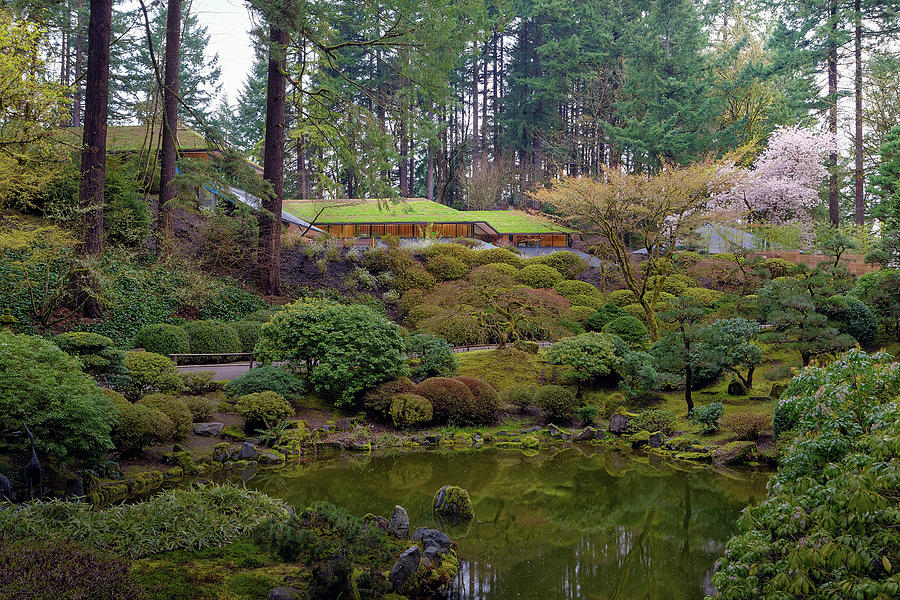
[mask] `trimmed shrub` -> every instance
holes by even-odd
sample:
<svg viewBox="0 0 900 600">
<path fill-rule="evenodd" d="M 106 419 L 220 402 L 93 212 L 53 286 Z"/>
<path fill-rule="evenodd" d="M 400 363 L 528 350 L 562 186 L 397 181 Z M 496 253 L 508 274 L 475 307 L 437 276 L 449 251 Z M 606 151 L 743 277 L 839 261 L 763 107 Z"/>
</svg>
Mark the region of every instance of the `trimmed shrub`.
<svg viewBox="0 0 900 600">
<path fill-rule="evenodd" d="M 450 376 L 455 374 L 458 366 L 450 345 L 446 340 L 437 336 L 419 333 L 408 337 L 406 341 L 406 354 L 415 356 L 419 362 L 413 367 L 413 375 L 418 378 L 424 378 L 436 376 Z"/>
<path fill-rule="evenodd" d="M 424 396 L 432 403 L 434 420 L 440 424 L 446 424 L 461 425 L 467 422 L 465 418 L 476 401 L 468 386 L 461 381 L 451 378 L 429 378 L 416 386 L 415 393 Z"/>
<path fill-rule="evenodd" d="M 613 336 L 603 333 L 587 333 L 563 339 L 553 344 L 546 354 L 546 361 L 551 364 L 567 366 L 566 377 L 572 381 L 578 383 L 590 382 L 613 375 L 619 367 L 621 357 L 620 348 L 616 345 L 622 343 Z"/>
<path fill-rule="evenodd" d="M 497 262 L 499 263 L 489 263 L 483 266 L 503 275 L 514 277 L 519 270 L 513 265 L 508 263 Z"/>
<path fill-rule="evenodd" d="M 610 303 L 620 307 L 624 307 L 629 304 L 635 303 L 637 299 L 632 291 L 627 289 L 622 289 L 620 290 L 616 290 L 608 293 L 606 298 L 609 304 Z"/>
<path fill-rule="evenodd" d="M 589 267 L 588 263 L 572 251 L 567 250 L 565 251 L 558 251 L 532 258 L 529 262 L 533 264 L 541 264 L 549 266 L 553 268 L 568 279 L 572 279 Z"/>
<path fill-rule="evenodd" d="M 168 417 L 174 426 L 173 439 L 183 439 L 191 431 L 192 421 L 192 414 L 183 400 L 174 396 L 158 393 L 149 395 L 141 399 L 136 405 L 144 406 L 155 409 Z"/>
<path fill-rule="evenodd" d="M 584 281 L 567 279 L 557 282 L 553 287 L 554 290 L 571 301 L 573 296 L 580 295 L 585 295 L 590 296 L 600 291 L 592 284 Z"/>
<path fill-rule="evenodd" d="M 482 380 L 471 377 L 460 376 L 455 378 L 467 386 L 474 397 L 474 401 L 466 416 L 466 424 L 489 424 L 494 422 L 496 418 L 496 412 L 499 407 L 499 394 L 495 388 Z"/>
<path fill-rule="evenodd" d="M 698 304 L 705 307 L 710 307 L 722 298 L 724 294 L 720 291 L 699 287 L 688 287 L 683 291 L 682 295 L 689 297 L 693 301 Z"/>
<path fill-rule="evenodd" d="M 762 266 L 768 271 L 772 278 L 784 277 L 793 273 L 797 270 L 797 265 L 783 259 L 775 258 L 764 259 Z"/>
<path fill-rule="evenodd" d="M 256 321 L 245 320 L 236 322 L 231 324 L 236 333 L 237 333 L 241 343 L 241 351 L 248 353 L 254 352 L 255 347 L 258 340 L 263 323 Z"/>
<path fill-rule="evenodd" d="M 113 344 L 113 340 L 105 336 L 94 333 L 86 332 L 67 332 L 53 337 L 53 342 L 62 350 L 71 355 L 94 354 Z"/>
<path fill-rule="evenodd" d="M 676 273 L 668 276 L 662 286 L 662 291 L 677 297 L 678 296 L 682 295 L 687 288 L 697 286 L 696 281 L 690 276 Z"/>
<path fill-rule="evenodd" d="M 446 340 L 454 346 L 467 346 L 481 344 L 483 340 L 478 319 L 472 315 L 453 315 L 442 319 L 438 322 L 434 328 L 435 333 Z"/>
<path fill-rule="evenodd" d="M 383 421 L 389 421 L 391 417 L 390 411 L 394 398 L 401 394 L 413 394 L 416 389 L 416 385 L 407 377 L 401 377 L 396 379 L 382 383 L 365 393 L 362 398 L 362 403 L 367 412 L 376 419 Z"/>
<path fill-rule="evenodd" d="M 590 317 L 591 317 L 597 312 L 594 308 L 586 306 L 571 306 L 565 313 L 565 318 L 585 326 Z"/>
<path fill-rule="evenodd" d="M 484 265 L 494 263 L 503 263 L 511 265 L 518 269 L 522 267 L 524 263 L 523 258 L 518 254 L 506 248 L 492 248 L 478 251 L 475 257 L 475 265 Z"/>
<path fill-rule="evenodd" d="M 702 407 L 696 408 L 690 413 L 689 417 L 692 422 L 696 424 L 700 424 L 704 426 L 706 432 L 711 432 L 718 429 L 718 421 L 724 414 L 725 410 L 723 405 L 719 402 L 713 402 Z"/>
<path fill-rule="evenodd" d="M 453 243 L 446 244 L 440 243 L 429 245 L 424 251 L 424 255 L 427 260 L 439 256 L 448 256 L 460 261 L 467 265 L 471 265 L 475 263 L 477 254 L 474 249 L 461 244 Z"/>
<path fill-rule="evenodd" d="M 224 322 L 208 320 L 187 322 L 183 327 L 189 338 L 191 353 L 198 354 L 234 353 L 242 351 L 241 341 L 235 329 Z"/>
<path fill-rule="evenodd" d="M 133 340 L 134 347 L 142 348 L 146 351 L 164 355 L 175 354 L 186 354 L 191 352 L 189 336 L 181 326 L 160 323 L 146 326 L 140 329 Z"/>
<path fill-rule="evenodd" d="M 578 403 L 572 391 L 562 386 L 554 385 L 548 385 L 538 388 L 535 399 L 538 405 L 549 419 L 566 421 L 572 418 L 574 410 L 578 407 Z"/>
<path fill-rule="evenodd" d="M 608 323 L 620 317 L 628 316 L 628 313 L 622 308 L 612 303 L 607 303 L 593 313 L 585 323 L 586 327 L 591 331 L 602 331 L 604 326 Z"/>
<path fill-rule="evenodd" d="M 245 430 L 250 431 L 265 427 L 270 427 L 294 414 L 292 407 L 280 394 L 270 391 L 242 395 L 235 404 L 235 411 L 245 419 Z"/>
<path fill-rule="evenodd" d="M 292 402 L 301 398 L 304 390 L 304 381 L 298 376 L 284 368 L 270 365 L 253 368 L 236 379 L 229 381 L 224 387 L 225 394 L 230 397 L 234 397 L 266 391 L 273 391 Z"/>
<path fill-rule="evenodd" d="M 731 431 L 739 440 L 756 440 L 771 428 L 771 419 L 766 415 L 762 414 L 742 413 L 735 413 L 721 417 L 721 426 L 727 431 Z"/>
<path fill-rule="evenodd" d="M 633 303 L 627 305 L 623 307 L 630 317 L 631 316 L 642 321 L 646 318 L 646 313 L 642 305 L 637 303 Z"/>
<path fill-rule="evenodd" d="M 199 371 L 197 372 L 181 372 L 179 375 L 182 381 L 182 389 L 189 395 L 201 395 L 210 390 L 213 386 L 212 381 L 213 371 Z"/>
<path fill-rule="evenodd" d="M 649 331 L 642 321 L 632 316 L 623 316 L 615 319 L 606 324 L 603 328 L 604 333 L 615 335 L 619 337 L 631 348 L 642 348 L 646 346 L 649 341 Z"/>
<path fill-rule="evenodd" d="M 131 381 L 130 395 L 135 399 L 148 392 L 176 392 L 181 390 L 182 382 L 174 362 L 167 357 L 156 353 L 131 351 L 125 354 L 125 362 Z"/>
<path fill-rule="evenodd" d="M 827 299 L 819 309 L 824 314 L 830 319 L 835 322 L 839 331 L 851 335 L 862 345 L 869 345 L 874 342 L 879 330 L 878 319 L 870 308 L 855 298 L 836 295 Z"/>
<path fill-rule="evenodd" d="M 135 582 L 130 573 L 130 563 L 109 552 L 95 550 L 60 537 L 47 537 L 22 540 L 0 545 L 0 596 L 6 600 L 52 600 L 75 599 L 108 600 L 143 600 L 146 596 L 142 587 Z"/>
<path fill-rule="evenodd" d="M 606 302 L 605 296 L 598 290 L 590 294 L 574 294 L 569 299 L 571 305 L 590 306 L 596 310 L 602 308 Z"/>
<path fill-rule="evenodd" d="M 533 288 L 553 288 L 554 284 L 558 283 L 564 279 L 562 274 L 551 266 L 542 264 L 530 264 L 519 271 L 516 276 L 516 281 Z"/>
<path fill-rule="evenodd" d="M 510 404 L 523 411 L 537 403 L 537 386 L 533 384 L 518 384 L 505 389 L 501 395 L 501 400 L 502 404 L 506 405 Z"/>
<path fill-rule="evenodd" d="M 175 427 L 171 420 L 163 413 L 157 409 L 149 406 L 131 403 L 123 396 L 112 390 L 104 389 L 103 393 L 107 396 L 114 407 L 118 418 L 116 426 L 112 429 L 112 440 L 117 450 L 122 454 L 127 456 L 141 452 L 146 446 L 171 440 L 174 435 Z"/>
<path fill-rule="evenodd" d="M 427 271 L 433 275 L 439 281 L 446 281 L 458 279 L 466 275 L 469 271 L 469 266 L 462 261 L 452 256 L 446 255 L 437 255 L 428 258 L 425 266 Z"/>
<path fill-rule="evenodd" d="M 433 413 L 433 408 L 431 402 L 423 396 L 412 393 L 401 393 L 394 396 L 390 404 L 389 413 L 391 419 L 394 425 L 401 428 L 411 428 L 427 424 L 432 419 Z"/>
<path fill-rule="evenodd" d="M 628 419 L 627 428 L 628 433 L 636 433 L 643 430 L 650 432 L 662 432 L 666 435 L 671 435 L 674 430 L 674 424 L 676 420 L 676 415 L 670 411 L 658 409 L 652 409 L 643 411 Z"/>
<path fill-rule="evenodd" d="M 600 412 L 600 407 L 587 405 L 579 407 L 576 411 L 576 418 L 585 426 L 592 425 L 595 421 Z"/>
<path fill-rule="evenodd" d="M 191 414 L 193 423 L 200 423 L 209 422 L 213 414 L 213 407 L 203 396 L 187 396 L 181 398 L 187 407 Z"/>
<path fill-rule="evenodd" d="M 84 366 L 84 370 L 93 376 L 117 387 L 126 387 L 129 383 L 124 362 L 124 352 L 113 345 L 113 340 L 108 337 L 94 333 L 86 332 L 69 332 L 54 336 L 53 341 L 58 347 L 69 355 L 78 357 Z"/>
</svg>

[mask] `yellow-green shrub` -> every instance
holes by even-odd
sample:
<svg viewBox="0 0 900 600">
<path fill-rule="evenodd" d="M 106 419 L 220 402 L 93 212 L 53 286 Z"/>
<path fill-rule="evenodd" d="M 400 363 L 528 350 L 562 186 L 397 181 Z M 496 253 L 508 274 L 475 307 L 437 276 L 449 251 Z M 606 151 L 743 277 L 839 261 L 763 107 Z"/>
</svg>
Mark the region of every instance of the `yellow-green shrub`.
<svg viewBox="0 0 900 600">
<path fill-rule="evenodd" d="M 420 395 L 406 392 L 398 394 L 392 399 L 389 411 L 390 418 L 395 426 L 403 428 L 410 428 L 427 424 L 432 419 L 433 409 L 431 402 L 426 398 Z"/>
<path fill-rule="evenodd" d="M 265 391 L 246 395 L 239 398 L 235 405 L 235 411 L 245 419 L 245 429 L 250 431 L 263 427 L 271 426 L 294 414 L 292 407 L 281 395 L 270 391 Z"/>
<path fill-rule="evenodd" d="M 166 392 L 176 392 L 181 390 L 182 382 L 174 362 L 166 356 L 150 352 L 141 352 L 134 351 L 126 353 L 125 364 L 132 381 L 131 397 L 139 397 L 144 393 L 153 391 Z"/>
<path fill-rule="evenodd" d="M 181 399 L 171 395 L 158 393 L 149 395 L 141 399 L 137 404 L 158 410 L 170 419 L 174 426 L 173 439 L 183 439 L 191 430 L 192 421 L 193 423 L 191 412 L 185 403 Z"/>
</svg>

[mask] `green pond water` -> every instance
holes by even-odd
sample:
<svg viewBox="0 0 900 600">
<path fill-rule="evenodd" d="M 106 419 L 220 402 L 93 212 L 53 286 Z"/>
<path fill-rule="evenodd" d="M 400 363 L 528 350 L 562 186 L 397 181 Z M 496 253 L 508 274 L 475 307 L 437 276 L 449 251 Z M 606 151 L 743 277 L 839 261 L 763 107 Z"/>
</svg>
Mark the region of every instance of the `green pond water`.
<svg viewBox="0 0 900 600">
<path fill-rule="evenodd" d="M 413 527 L 436 525 L 430 508 L 435 491 L 445 484 L 461 485 L 471 493 L 477 517 L 467 527 L 443 527 L 458 543 L 462 567 L 450 598 L 462 600 L 557 599 L 699 599 L 711 591 L 710 575 L 728 537 L 735 531 L 735 520 L 744 506 L 764 499 L 768 471 L 724 471 L 673 464 L 653 456 L 570 448 L 543 451 L 532 456 L 516 451 L 489 449 L 467 452 L 408 452 L 392 454 L 346 455 L 300 465 L 290 470 L 245 473 L 247 487 L 257 488 L 301 508 L 317 500 L 328 500 L 361 516 L 369 512 L 389 517 L 396 504 L 406 507 Z"/>
</svg>

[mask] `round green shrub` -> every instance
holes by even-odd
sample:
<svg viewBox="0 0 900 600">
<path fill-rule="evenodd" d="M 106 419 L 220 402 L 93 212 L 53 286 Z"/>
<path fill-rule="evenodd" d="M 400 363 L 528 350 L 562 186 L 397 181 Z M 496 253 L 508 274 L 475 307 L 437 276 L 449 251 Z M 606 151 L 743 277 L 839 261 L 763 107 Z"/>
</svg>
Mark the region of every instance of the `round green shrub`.
<svg viewBox="0 0 900 600">
<path fill-rule="evenodd" d="M 499 262 L 494 263 L 489 263 L 483 267 L 489 268 L 501 274 L 514 277 L 519 270 L 513 265 L 508 263 Z"/>
<path fill-rule="evenodd" d="M 165 394 L 158 393 L 149 395 L 141 399 L 137 404 L 158 410 L 170 419 L 174 426 L 173 439 L 183 439 L 190 433 L 192 426 L 192 415 L 189 409 L 183 400 L 174 396 Z"/>
<path fill-rule="evenodd" d="M 242 351 L 241 341 L 235 329 L 228 324 L 219 321 L 205 320 L 185 322 L 184 329 L 188 336 L 190 343 L 190 351 L 195 354 L 237 353 Z"/>
<path fill-rule="evenodd" d="M 572 305 L 589 306 L 595 309 L 599 309 L 603 307 L 606 302 L 604 295 L 598 290 L 596 290 L 589 294 L 575 294 L 568 298 Z"/>
<path fill-rule="evenodd" d="M 459 244 L 452 243 L 448 244 L 437 243 L 429 246 L 425 249 L 424 253 L 425 259 L 430 259 L 440 256 L 452 257 L 468 266 L 475 263 L 477 255 L 476 251 L 469 247 Z"/>
<path fill-rule="evenodd" d="M 456 280 L 466 275 L 469 271 L 468 265 L 453 256 L 445 255 L 437 255 L 428 258 L 426 262 L 426 268 L 437 280 L 442 281 Z"/>
<path fill-rule="evenodd" d="M 412 393 L 401 393 L 394 396 L 389 409 L 389 415 L 394 425 L 401 428 L 411 428 L 425 425 L 432 419 L 433 413 L 433 408 L 431 402 L 426 398 L 420 395 Z"/>
<path fill-rule="evenodd" d="M 374 388 L 367 391 L 362 398 L 362 403 L 368 414 L 377 419 L 386 422 L 391 419 L 390 411 L 394 398 L 401 394 L 411 394 L 415 392 L 417 386 L 407 377 L 401 377 L 396 379 L 384 382 Z"/>
<path fill-rule="evenodd" d="M 118 417 L 117 423 L 112 432 L 112 439 L 117 450 L 123 455 L 128 456 L 139 453 L 147 446 L 157 443 L 161 443 L 172 439 L 175 432 L 175 426 L 171 419 L 162 412 L 156 408 L 142 404 L 133 404 L 120 394 L 112 390 L 104 389 L 103 393 L 107 396 L 114 407 Z"/>
<path fill-rule="evenodd" d="M 643 321 L 646 317 L 646 312 L 641 304 L 633 303 L 634 304 L 629 304 L 623 307 L 626 312 L 631 316 L 639 320 Z"/>
<path fill-rule="evenodd" d="M 682 295 L 687 288 L 692 287 L 696 287 L 696 282 L 692 277 L 682 274 L 677 273 L 668 276 L 662 286 L 662 291 L 672 295 L 676 297 Z"/>
<path fill-rule="evenodd" d="M 459 376 L 455 378 L 466 385 L 472 394 L 474 401 L 469 407 L 460 407 L 468 414 L 457 414 L 458 422 L 468 424 L 492 424 L 496 419 L 496 412 L 499 407 L 499 394 L 495 388 L 482 380 L 471 377 Z"/>
<path fill-rule="evenodd" d="M 534 264 L 544 264 L 552 267 L 568 279 L 572 279 L 589 267 L 588 263 L 572 251 L 566 250 L 564 251 L 557 251 L 544 255 L 533 258 L 530 262 Z"/>
<path fill-rule="evenodd" d="M 501 402 L 505 405 L 512 405 L 523 411 L 536 404 L 537 386 L 533 384 L 516 384 L 505 389 L 501 395 Z"/>
<path fill-rule="evenodd" d="M 213 414 L 213 407 L 203 396 L 186 396 L 179 398 L 184 402 L 191 414 L 193 423 L 202 423 L 209 422 Z"/>
<path fill-rule="evenodd" d="M 503 263 L 511 265 L 518 269 L 522 267 L 524 263 L 523 258 L 518 254 L 506 248 L 491 248 L 489 249 L 481 250 L 476 253 L 475 264 L 480 265 L 484 265 L 492 263 Z"/>
<path fill-rule="evenodd" d="M 649 331 L 642 321 L 630 315 L 618 317 L 606 324 L 603 328 L 603 332 L 618 336 L 631 348 L 645 347 L 649 339 Z"/>
<path fill-rule="evenodd" d="M 304 383 L 301 377 L 284 368 L 271 365 L 265 365 L 250 370 L 242 376 L 228 382 L 224 388 L 225 394 L 230 397 L 244 396 L 249 394 L 267 391 L 275 392 L 290 401 L 295 401 L 301 398 L 304 391 Z"/>
<path fill-rule="evenodd" d="M 113 340 L 108 337 L 94 333 L 86 332 L 68 332 L 53 336 L 53 342 L 62 350 L 71 355 L 94 354 L 113 344 Z"/>
<path fill-rule="evenodd" d="M 549 419 L 565 421 L 570 419 L 578 405 L 576 398 L 573 392 L 567 388 L 557 385 L 548 385 L 538 388 L 535 401 Z"/>
<path fill-rule="evenodd" d="M 241 351 L 248 353 L 254 352 L 255 347 L 259 337 L 262 326 L 262 322 L 245 320 L 232 323 L 231 325 L 237 333 L 241 343 Z"/>
<path fill-rule="evenodd" d="M 294 414 L 292 407 L 281 395 L 271 391 L 265 391 L 241 396 L 235 404 L 235 411 L 245 419 L 245 430 L 252 431 L 262 427 L 270 427 Z"/>
<path fill-rule="evenodd" d="M 637 299 L 632 291 L 627 289 L 623 289 L 619 290 L 615 290 L 607 294 L 606 301 L 620 307 L 624 307 L 637 301 Z"/>
<path fill-rule="evenodd" d="M 870 308 L 855 298 L 848 296 L 837 295 L 826 299 L 820 309 L 823 314 L 836 323 L 838 330 L 842 333 L 846 333 L 852 336 L 862 345 L 870 345 L 875 341 L 879 327 L 877 318 Z"/>
<path fill-rule="evenodd" d="M 125 364 L 132 382 L 130 393 L 134 398 L 139 397 L 145 393 L 154 391 L 165 392 L 176 392 L 181 390 L 183 384 L 174 362 L 167 357 L 156 353 L 134 351 L 126 353 Z"/>
<path fill-rule="evenodd" d="M 566 279 L 558 282 L 553 286 L 554 290 L 571 301 L 574 296 L 579 295 L 585 295 L 590 296 L 599 293 L 599 290 L 591 283 L 583 281 Z"/>
<path fill-rule="evenodd" d="M 424 396 L 432 403 L 434 420 L 440 424 L 447 424 L 460 425 L 466 423 L 476 401 L 468 386 L 464 383 L 452 378 L 430 378 L 417 385 L 415 393 Z"/>
<path fill-rule="evenodd" d="M 710 307 L 723 297 L 723 292 L 715 290 L 699 287 L 687 287 L 681 294 L 688 297 L 693 301 L 698 304 L 705 307 Z"/>
<path fill-rule="evenodd" d="M 591 331 L 602 331 L 604 326 L 610 322 L 620 317 L 628 316 L 628 313 L 622 308 L 612 303 L 608 303 L 595 311 L 588 319 L 585 323 L 587 329 Z"/>
<path fill-rule="evenodd" d="M 565 318 L 585 326 L 590 317 L 591 317 L 597 312 L 594 308 L 587 306 L 579 306 L 571 306 L 565 313 Z"/>
<path fill-rule="evenodd" d="M 453 346 L 466 346 L 481 344 L 483 340 L 480 330 L 480 325 L 476 316 L 470 315 L 453 315 L 441 319 L 434 328 L 434 333 L 445 339 Z"/>
<path fill-rule="evenodd" d="M 413 367 L 413 376 L 422 379 L 435 376 L 450 376 L 456 373 L 458 365 L 457 361 L 448 342 L 442 338 L 430 334 L 416 333 L 406 338 L 406 349 L 407 357 L 416 361 Z"/>
<path fill-rule="evenodd" d="M 551 266 L 542 264 L 530 264 L 519 271 L 516 276 L 516 281 L 533 288 L 551 288 L 564 279 L 562 274 Z"/>
<path fill-rule="evenodd" d="M 146 326 L 140 329 L 133 340 L 134 347 L 142 348 L 146 351 L 164 355 L 177 354 L 186 354 L 191 352 L 190 341 L 186 332 L 182 327 L 175 325 L 161 323 Z"/>
<path fill-rule="evenodd" d="M 627 425 L 627 429 L 628 433 L 636 433 L 640 431 L 645 430 L 651 433 L 660 432 L 670 436 L 673 433 L 676 415 L 670 411 L 658 409 L 651 409 L 642 411 L 636 415 L 629 418 Z"/>
<path fill-rule="evenodd" d="M 211 390 L 214 386 L 212 381 L 213 371 L 206 370 L 193 372 L 184 371 L 179 373 L 182 383 L 182 388 L 187 394 L 196 396 L 201 395 Z"/>
<path fill-rule="evenodd" d="M 68 332 L 54 336 L 53 341 L 61 349 L 69 355 L 78 357 L 81 361 L 85 371 L 104 383 L 118 387 L 127 387 L 130 383 L 124 363 L 124 352 L 115 346 L 111 338 L 91 332 Z"/>
</svg>

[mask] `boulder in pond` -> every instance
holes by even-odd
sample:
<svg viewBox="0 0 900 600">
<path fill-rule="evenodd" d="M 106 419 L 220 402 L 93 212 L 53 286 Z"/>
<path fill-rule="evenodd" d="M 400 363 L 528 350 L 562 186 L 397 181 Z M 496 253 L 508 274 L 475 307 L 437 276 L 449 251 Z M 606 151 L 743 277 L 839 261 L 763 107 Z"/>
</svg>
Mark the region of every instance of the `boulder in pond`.
<svg viewBox="0 0 900 600">
<path fill-rule="evenodd" d="M 300 589 L 292 587 L 276 587 L 269 591 L 268 600 L 298 600 L 302 598 Z"/>
<path fill-rule="evenodd" d="M 596 439 L 602 439 L 603 435 L 602 433 L 593 427 L 587 426 L 577 434 L 575 439 L 578 441 L 588 441 Z"/>
<path fill-rule="evenodd" d="M 628 418 L 626 414 L 621 413 L 617 413 L 610 416 L 609 430 L 611 433 L 618 434 L 622 434 L 627 431 L 628 423 Z"/>
<path fill-rule="evenodd" d="M 214 437 L 218 437 L 222 432 L 225 426 L 224 423 L 218 422 L 210 422 L 208 423 L 194 423 L 192 426 L 194 434 L 199 436 Z"/>
<path fill-rule="evenodd" d="M 253 443 L 249 442 L 244 442 L 239 450 L 236 458 L 240 460 L 246 460 L 255 459 L 257 455 L 257 451 L 256 447 Z"/>
<path fill-rule="evenodd" d="M 433 562 L 440 559 L 441 556 L 451 551 L 451 541 L 448 535 L 436 529 L 422 528 L 417 528 L 414 532 L 412 538 L 415 541 L 421 541 L 424 548 L 424 555 Z"/>
<path fill-rule="evenodd" d="M 417 546 L 413 546 L 404 551 L 397 560 L 391 569 L 388 578 L 394 589 L 401 592 L 409 579 L 418 570 L 421 559 L 421 549 Z"/>
<path fill-rule="evenodd" d="M 756 459 L 758 455 L 758 449 L 755 443 L 751 441 L 734 441 L 719 447 L 714 450 L 713 455 L 713 460 L 716 465 L 732 465 L 745 463 Z"/>
<path fill-rule="evenodd" d="M 552 423 L 548 425 L 548 429 L 550 436 L 556 438 L 563 437 L 567 434 L 563 429 Z"/>
<path fill-rule="evenodd" d="M 410 531 L 410 521 L 407 512 L 403 507 L 398 505 L 394 507 L 389 526 L 389 533 L 394 536 L 401 539 L 408 539 Z"/>
<path fill-rule="evenodd" d="M 441 516 L 459 519 L 470 519 L 474 517 L 474 508 L 468 492 L 459 486 L 447 485 L 439 489 L 436 493 L 433 500 L 433 509 L 435 513 Z"/>
</svg>

